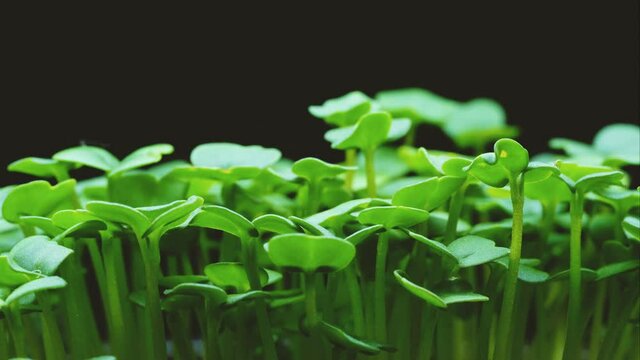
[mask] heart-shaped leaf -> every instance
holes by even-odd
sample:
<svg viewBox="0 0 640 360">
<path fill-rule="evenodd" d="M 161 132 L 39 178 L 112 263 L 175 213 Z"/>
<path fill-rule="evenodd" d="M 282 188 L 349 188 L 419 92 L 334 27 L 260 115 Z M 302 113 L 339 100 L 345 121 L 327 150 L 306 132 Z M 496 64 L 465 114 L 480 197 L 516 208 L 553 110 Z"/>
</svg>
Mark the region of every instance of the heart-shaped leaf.
<svg viewBox="0 0 640 360">
<path fill-rule="evenodd" d="M 68 179 L 70 170 L 74 167 L 72 163 L 62 162 L 51 159 L 35 157 L 28 157 L 13 162 L 8 167 L 9 171 L 22 173 L 43 178 L 53 178 L 59 181 L 62 181 Z"/>
<path fill-rule="evenodd" d="M 356 199 L 345 202 L 332 208 L 313 215 L 305 219 L 311 223 L 329 227 L 339 226 L 354 217 L 350 214 L 360 208 L 368 207 L 373 201 L 378 201 L 368 198 Z"/>
<path fill-rule="evenodd" d="M 82 166 L 86 166 L 108 172 L 119 165 L 119 161 L 115 156 L 105 149 L 97 147 L 84 145 L 63 150 L 53 155 L 52 159 L 60 161 L 67 162 Z"/>
<path fill-rule="evenodd" d="M 471 292 L 458 292 L 437 294 L 425 288 L 414 283 L 408 279 L 403 271 L 399 270 L 394 270 L 394 276 L 401 286 L 414 295 L 422 299 L 426 302 L 439 308 L 447 308 L 449 305 L 457 303 L 474 302 L 482 302 L 487 301 L 490 299 L 483 295 Z"/>
<path fill-rule="evenodd" d="M 465 182 L 464 178 L 445 176 L 440 177 L 434 177 L 424 181 L 411 185 L 405 187 L 399 190 L 393 195 L 392 204 L 398 206 L 403 206 L 422 209 L 427 211 L 431 211 L 443 205 L 451 195 L 459 189 Z"/>
<path fill-rule="evenodd" d="M 100 220 L 89 220 L 74 225 L 70 227 L 54 237 L 52 241 L 56 242 L 60 242 L 62 239 L 74 237 L 75 238 L 100 238 L 100 231 L 107 230 L 107 224 Z"/>
<path fill-rule="evenodd" d="M 173 203 L 171 208 L 156 217 L 155 218 L 150 225 L 143 236 L 148 236 L 149 234 L 161 229 L 169 224 L 186 216 L 203 205 L 204 201 L 200 196 L 191 196 L 186 200 L 182 201 L 178 204 Z"/>
<path fill-rule="evenodd" d="M 25 296 L 39 292 L 56 289 L 62 288 L 66 286 L 67 284 L 65 280 L 57 276 L 48 276 L 28 282 L 15 289 L 11 293 L 4 301 L 8 305 L 16 301 Z"/>
<path fill-rule="evenodd" d="M 261 233 L 271 232 L 272 233 L 279 234 L 294 233 L 300 230 L 296 224 L 292 221 L 282 216 L 274 214 L 265 214 L 253 220 L 253 224 L 258 230 Z"/>
<path fill-rule="evenodd" d="M 166 276 L 159 279 L 159 286 L 166 288 L 172 288 L 184 283 L 201 283 L 205 282 L 209 280 L 207 276 L 201 275 L 172 275 L 170 276 Z"/>
<path fill-rule="evenodd" d="M 363 210 L 358 214 L 358 221 L 365 225 L 382 225 L 387 229 L 391 229 L 399 227 L 409 227 L 426 221 L 429 215 L 427 211 L 410 207 L 398 206 L 379 206 L 375 207 L 371 207 Z"/>
<path fill-rule="evenodd" d="M 610 186 L 597 191 L 598 199 L 608 203 L 615 207 L 617 211 L 623 214 L 626 214 L 635 207 L 640 207 L 640 191 L 636 190 L 631 190 L 617 186 Z"/>
<path fill-rule="evenodd" d="M 443 131 L 460 147 L 472 147 L 481 148 L 487 143 L 494 140 L 505 137 L 515 137 L 518 133 L 517 128 L 506 125 L 506 115 L 504 110 L 500 104 L 493 100 L 489 99 L 475 99 L 458 106 L 455 109 L 447 118 L 444 124 Z"/>
<path fill-rule="evenodd" d="M 289 219 L 302 229 L 309 234 L 313 235 L 333 237 L 334 234 L 322 226 L 308 221 L 304 219 L 294 216 L 290 216 Z"/>
<path fill-rule="evenodd" d="M 416 122 L 423 122 L 442 125 L 448 117 L 459 105 L 456 101 L 450 100 L 423 89 L 417 88 L 406 88 L 381 92 L 376 95 L 376 100 L 380 105 L 382 109 L 389 112 L 396 118 L 408 118 Z"/>
<path fill-rule="evenodd" d="M 73 253 L 73 250 L 64 247 L 51 240 L 47 236 L 37 235 L 23 239 L 14 246 L 9 253 L 13 262 L 22 268 L 32 272 L 37 272 L 43 275 L 53 275 L 64 260 Z"/>
<path fill-rule="evenodd" d="M 361 92 L 355 91 L 336 98 L 327 100 L 321 106 L 311 106 L 307 109 L 315 117 L 322 119 L 326 122 L 335 126 L 342 127 L 352 125 L 372 109 L 372 100 Z"/>
<path fill-rule="evenodd" d="M 275 236 L 268 242 L 264 246 L 271 260 L 275 265 L 283 268 L 289 271 L 300 271 L 309 273 L 318 272 L 331 272 L 340 270 L 346 267 L 351 262 L 355 255 L 355 246 L 349 242 L 339 238 L 324 236 L 317 236 L 302 234 L 284 234 Z"/>
<path fill-rule="evenodd" d="M 105 221 L 125 226 L 133 231 L 138 238 L 142 238 L 142 237 L 151 224 L 148 218 L 143 213 L 136 209 L 122 204 L 99 201 L 94 201 L 87 203 L 86 208 L 90 213 Z"/>
<path fill-rule="evenodd" d="M 604 188 L 611 185 L 621 185 L 621 182 L 624 177 L 624 173 L 607 167 L 593 166 L 585 166 L 578 164 L 559 160 L 555 163 L 561 173 L 560 178 L 574 191 L 585 193 Z"/>
<path fill-rule="evenodd" d="M 229 172 L 233 172 L 235 168 L 254 168 L 263 169 L 277 162 L 281 156 L 281 152 L 276 149 L 263 147 L 254 145 L 252 146 L 246 146 L 230 143 L 208 143 L 197 146 L 191 153 L 191 163 L 197 167 L 219 169 L 223 169 Z"/>
<path fill-rule="evenodd" d="M 410 237 L 419 242 L 425 245 L 431 249 L 434 252 L 453 261 L 454 263 L 458 264 L 458 259 L 454 253 L 452 253 L 448 247 L 442 243 L 434 240 L 429 239 L 423 235 L 407 230 L 406 232 Z"/>
<path fill-rule="evenodd" d="M 490 186 L 497 187 L 504 187 L 509 181 L 509 176 L 515 176 L 525 171 L 529 163 L 529 158 L 528 151 L 517 142 L 511 139 L 499 139 L 494 146 L 494 153 L 486 153 L 476 157 L 467 169 L 470 174 L 482 182 Z"/>
<path fill-rule="evenodd" d="M 549 279 L 549 274 L 534 267 L 540 263 L 540 261 L 536 259 L 521 259 L 519 266 L 518 275 L 518 279 L 524 282 L 531 283 L 543 283 Z M 498 265 L 505 270 L 507 270 L 509 266 L 509 258 L 507 256 L 497 259 L 493 263 Z"/>
<path fill-rule="evenodd" d="M 309 181 L 318 181 L 325 178 L 331 178 L 350 170 L 354 170 L 357 168 L 344 166 L 328 163 L 316 158 L 308 157 L 299 160 L 294 163 L 291 169 L 294 174 Z"/>
<path fill-rule="evenodd" d="M 329 130 L 325 135 L 325 139 L 331 143 L 332 148 L 343 150 L 354 148 L 366 150 L 370 150 L 374 149 L 388 141 L 394 141 L 405 135 L 409 131 L 411 124 L 409 119 L 400 119 L 392 120 L 391 116 L 385 112 L 372 112 L 361 117 L 355 125 L 336 129 Z"/>
<path fill-rule="evenodd" d="M 207 299 L 209 301 L 215 306 L 221 305 L 227 301 L 227 295 L 225 291 L 219 287 L 211 284 L 193 283 L 183 283 L 164 291 L 164 294 L 168 296 L 177 295 L 183 295 L 200 296 Z"/>
<path fill-rule="evenodd" d="M 51 218 L 39 216 L 20 216 L 20 223 L 25 225 L 32 226 L 39 229 L 43 231 L 45 235 L 53 237 L 63 232 L 63 230 L 54 224 Z"/>
<path fill-rule="evenodd" d="M 243 293 L 251 290 L 251 286 L 245 268 L 241 263 L 225 262 L 220 262 L 207 265 L 204 269 L 204 273 L 213 284 L 220 287 L 228 292 L 235 293 Z M 260 282 L 263 287 L 268 284 L 269 277 L 267 272 L 263 269 L 259 269 Z"/>
<path fill-rule="evenodd" d="M 214 229 L 223 231 L 238 237 L 241 239 L 245 239 L 258 236 L 258 231 L 250 221 L 238 213 L 225 207 L 213 205 L 203 207 L 201 212 L 196 215 L 190 224 L 194 226 Z"/>
<path fill-rule="evenodd" d="M 173 153 L 174 149 L 172 145 L 168 144 L 156 144 L 154 145 L 146 146 L 136 150 L 127 156 L 114 167 L 110 170 L 109 175 L 113 176 L 126 171 L 135 169 L 154 164 L 160 161 L 164 155 L 168 155 Z"/>
<path fill-rule="evenodd" d="M 458 259 L 458 263 L 461 268 L 475 266 L 487 263 L 509 254 L 509 248 L 496 247 L 494 241 L 474 235 L 469 235 L 455 240 L 450 244 L 448 246 L 449 251 Z"/>
<path fill-rule="evenodd" d="M 526 186 L 524 188 L 525 196 L 529 198 L 545 202 L 557 203 L 570 201 L 571 197 L 571 192 L 567 184 L 558 177 L 552 176 L 540 181 L 530 182 L 526 182 Z"/>
<path fill-rule="evenodd" d="M 39 180 L 16 186 L 8 193 L 2 205 L 2 213 L 5 220 L 15 223 L 19 223 L 20 216 L 38 216 L 49 217 L 58 210 L 74 208 L 73 200 L 75 197 L 75 180 L 71 179 L 62 182 L 54 186 L 43 180 Z"/>
</svg>

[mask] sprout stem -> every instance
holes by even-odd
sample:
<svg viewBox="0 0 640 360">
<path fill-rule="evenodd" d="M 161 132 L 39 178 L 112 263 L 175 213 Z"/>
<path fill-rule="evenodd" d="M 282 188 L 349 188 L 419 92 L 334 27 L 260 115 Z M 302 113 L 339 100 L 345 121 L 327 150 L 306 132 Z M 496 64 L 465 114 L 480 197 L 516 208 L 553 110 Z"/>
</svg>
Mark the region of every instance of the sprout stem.
<svg viewBox="0 0 640 360">
<path fill-rule="evenodd" d="M 379 235 L 378 239 L 375 269 L 374 300 L 374 308 L 375 330 L 376 340 L 383 343 L 387 342 L 386 313 L 385 282 L 386 270 L 386 260 L 388 251 L 389 241 L 387 232 L 384 232 Z M 381 353 L 379 358 L 382 359 L 386 358 L 386 353 Z"/>
<path fill-rule="evenodd" d="M 465 182 L 455 193 L 451 199 L 449 206 L 449 215 L 447 220 L 444 240 L 444 244 L 449 244 L 455 240 L 457 233 L 457 226 L 460 215 L 463 207 L 464 201 L 464 196 L 466 189 L 467 185 Z M 428 235 L 424 234 L 426 236 Z"/>
<path fill-rule="evenodd" d="M 266 360 L 274 360 L 278 359 L 267 312 L 266 304 L 262 298 L 254 300 L 259 331 Z M 259 278 L 257 259 L 257 248 L 259 245 L 258 239 L 254 238 L 250 238 L 242 240 L 243 248 L 243 255 L 247 274 L 252 290 L 260 290 L 261 286 Z"/>
<path fill-rule="evenodd" d="M 9 324 L 9 328 L 13 341 L 15 352 L 16 357 L 28 357 L 26 346 L 26 340 L 23 321 L 22 316 L 18 307 L 16 306 L 11 306 L 5 310 L 5 315 Z"/>
<path fill-rule="evenodd" d="M 599 352 L 602 341 L 601 334 L 602 336 L 602 326 L 604 309 L 606 290 L 606 282 L 601 281 L 596 284 L 596 291 L 595 310 L 593 316 L 590 336 L 589 359 L 592 360 L 596 360 Z"/>
<path fill-rule="evenodd" d="M 375 155 L 375 149 L 364 149 L 365 161 L 365 167 L 367 183 L 367 188 L 368 196 L 372 198 L 376 197 L 377 195 L 376 175 L 375 170 L 375 161 L 374 163 Z"/>
<path fill-rule="evenodd" d="M 523 229 L 524 185 L 523 176 L 511 176 L 509 182 L 511 194 L 511 199 L 513 207 L 513 217 L 512 234 L 509 258 L 509 267 L 505 278 L 504 287 L 504 291 L 499 322 L 497 332 L 494 360 L 505 360 L 509 358 L 509 342 L 512 326 L 512 317 L 515 303 L 519 266 L 521 255 Z"/>
<path fill-rule="evenodd" d="M 356 165 L 357 155 L 357 149 L 347 149 L 345 152 L 345 165 L 350 167 Z M 354 175 L 355 177 L 355 170 L 348 170 L 345 175 L 345 187 L 348 191 L 352 190 Z"/>
<path fill-rule="evenodd" d="M 48 295 L 42 293 L 37 295 L 38 301 L 42 309 L 42 330 L 46 359 L 51 360 L 62 360 L 66 358 L 62 338 Z"/>
<path fill-rule="evenodd" d="M 219 319 L 219 315 L 210 300 L 205 300 L 206 331 L 206 354 L 207 358 L 214 359 L 221 359 L 221 353 L 218 340 Z"/>
<path fill-rule="evenodd" d="M 566 340 L 564 354 L 564 359 L 576 359 L 580 357 L 582 332 L 581 321 L 581 285 L 582 281 L 581 276 L 581 243 L 582 221 L 584 196 L 580 191 L 573 194 L 570 206 L 571 225 L 570 238 L 570 261 L 569 284 L 569 299 L 568 322 Z"/>
<path fill-rule="evenodd" d="M 317 293 L 316 278 L 314 273 L 305 273 L 304 276 L 305 305 L 306 314 L 307 318 L 308 326 L 312 329 L 321 321 L 317 312 Z"/>
<path fill-rule="evenodd" d="M 5 324 L 5 320 L 0 320 L 0 358 L 4 359 L 6 358 L 10 358 L 9 353 L 8 336 L 9 332 Z"/>
<path fill-rule="evenodd" d="M 354 259 L 347 269 L 345 271 L 346 285 L 348 289 L 353 319 L 354 333 L 357 336 L 364 336 L 365 322 L 363 308 L 362 294 L 361 294 L 356 271 L 357 269 L 357 260 Z"/>
</svg>

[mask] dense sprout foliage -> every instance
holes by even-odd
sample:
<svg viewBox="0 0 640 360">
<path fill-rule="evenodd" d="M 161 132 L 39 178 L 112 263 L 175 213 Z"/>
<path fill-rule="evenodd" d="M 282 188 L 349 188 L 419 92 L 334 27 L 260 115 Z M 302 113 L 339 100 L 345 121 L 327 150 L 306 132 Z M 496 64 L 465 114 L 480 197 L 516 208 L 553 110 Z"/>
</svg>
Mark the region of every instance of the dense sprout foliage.
<svg viewBox="0 0 640 360">
<path fill-rule="evenodd" d="M 49 158 L 24 158 L 9 165 L 8 169 L 41 179 L 0 189 L 0 358 L 69 359 L 107 358 L 128 359 L 374 359 L 626 359 L 639 358 L 640 195 L 625 170 L 640 165 L 640 128 L 630 124 L 611 124 L 596 134 L 592 145 L 565 139 L 552 139 L 549 146 L 557 152 L 533 156 L 514 139 L 519 130 L 507 124 L 504 108 L 490 98 L 456 102 L 422 89 L 384 91 L 373 98 L 356 91 L 308 109 L 332 128 L 323 135 L 333 149 L 344 151 L 345 163 L 333 164 L 317 158 L 286 160 L 277 149 L 226 143 L 207 143 L 194 148 L 188 161 L 161 161 L 174 150 L 170 144 L 145 146 L 120 160 L 102 147 L 80 146 L 60 151 Z M 460 147 L 460 153 L 428 149 L 415 136 L 417 127 L 440 128 Z M 92 179 L 74 179 L 74 172 L 84 166 L 105 173 Z"/>
</svg>

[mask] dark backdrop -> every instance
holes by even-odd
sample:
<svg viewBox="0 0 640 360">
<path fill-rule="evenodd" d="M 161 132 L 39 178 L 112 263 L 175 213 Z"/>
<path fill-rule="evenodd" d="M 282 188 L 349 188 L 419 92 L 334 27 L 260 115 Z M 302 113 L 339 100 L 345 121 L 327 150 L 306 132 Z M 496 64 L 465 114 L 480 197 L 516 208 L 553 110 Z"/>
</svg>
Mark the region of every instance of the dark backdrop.
<svg viewBox="0 0 640 360">
<path fill-rule="evenodd" d="M 529 7 L 465 5 L 457 1 L 448 8 L 413 8 L 402 5 L 393 8 L 341 9 L 269 9 L 247 8 L 238 13 L 174 9 L 162 14 L 66 17 L 43 23 L 36 19 L 18 24 L 4 34 L 2 78 L 0 166 L 23 156 L 49 156 L 57 150 L 83 142 L 105 146 L 120 157 L 141 145 L 159 142 L 174 143 L 177 157 L 187 157 L 192 146 L 209 141 L 225 141 L 278 147 L 291 159 L 313 155 L 337 162 L 341 155 L 331 151 L 322 137 L 326 125 L 307 114 L 307 106 L 358 89 L 372 95 L 382 89 L 412 86 L 424 87 L 459 101 L 481 96 L 495 98 L 507 109 L 509 121 L 522 129 L 521 142 L 534 153 L 545 149 L 549 137 L 562 136 L 589 142 L 596 130 L 611 122 L 638 122 L 638 2 L 624 1 L 584 4 L 563 1 Z M 451 148 L 451 144 L 435 129 L 419 144 L 432 148 Z M 0 183 L 7 184 L 26 178 L 1 170 Z"/>
</svg>

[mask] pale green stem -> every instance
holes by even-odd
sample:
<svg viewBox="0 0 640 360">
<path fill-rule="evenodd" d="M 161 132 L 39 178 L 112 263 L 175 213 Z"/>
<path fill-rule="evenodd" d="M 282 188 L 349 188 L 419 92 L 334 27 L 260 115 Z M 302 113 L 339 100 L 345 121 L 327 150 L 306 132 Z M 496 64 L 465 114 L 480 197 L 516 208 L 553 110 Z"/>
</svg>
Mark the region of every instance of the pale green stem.
<svg viewBox="0 0 640 360">
<path fill-rule="evenodd" d="M 47 360 L 62 360 L 66 358 L 62 338 L 50 301 L 47 294 L 41 293 L 36 296 L 42 309 L 42 325 L 43 341 Z"/>
<path fill-rule="evenodd" d="M 376 340 L 382 343 L 387 343 L 386 313 L 386 288 L 385 284 L 387 255 L 389 245 L 388 232 L 382 232 L 378 238 L 375 268 L 374 299 L 374 310 L 375 328 Z M 380 353 L 379 359 L 386 359 L 386 353 Z"/>
<path fill-rule="evenodd" d="M 582 333 L 581 320 L 581 289 L 582 285 L 581 270 L 581 238 L 582 226 L 583 204 L 584 199 L 582 193 L 577 192 L 573 194 L 570 206 L 571 227 L 570 234 L 570 259 L 569 282 L 569 303 L 566 339 L 564 351 L 564 359 L 576 359 L 580 358 Z"/>
<path fill-rule="evenodd" d="M 357 155 L 357 149 L 347 149 L 345 152 L 345 165 L 350 167 L 356 165 Z M 348 170 L 345 175 L 345 187 L 348 191 L 352 190 L 354 175 L 355 177 L 355 170 Z"/>
<path fill-rule="evenodd" d="M 365 168 L 367 183 L 367 192 L 369 197 L 373 198 L 377 196 L 376 172 L 375 171 L 375 149 L 364 149 L 365 161 Z"/>
<path fill-rule="evenodd" d="M 16 306 L 11 306 L 5 309 L 5 316 L 8 322 L 9 328 L 13 341 L 15 352 L 16 357 L 28 357 L 26 342 L 26 338 L 22 316 L 18 307 Z"/>
<path fill-rule="evenodd" d="M 519 266 L 521 255 L 523 230 L 524 182 L 522 176 L 511 176 L 509 181 L 513 208 L 513 220 L 509 260 L 509 266 L 504 283 L 504 292 L 501 309 L 499 322 L 497 331 L 496 344 L 494 355 L 494 360 L 507 360 L 509 353 L 510 337 L 512 326 L 512 318 L 515 304 Z"/>
<path fill-rule="evenodd" d="M 254 300 L 258 326 L 258 328 L 262 342 L 266 360 L 276 360 L 278 358 L 269 321 L 266 305 L 263 298 Z M 259 276 L 257 260 L 257 253 L 258 239 L 254 238 L 242 239 L 245 267 L 252 290 L 260 290 L 261 286 Z"/>
<path fill-rule="evenodd" d="M 357 263 L 355 258 L 345 271 L 345 275 L 346 285 L 348 290 L 354 326 L 354 334 L 357 336 L 364 336 L 365 322 L 362 297 L 360 289 L 361 288 L 358 282 L 357 273 Z"/>
<path fill-rule="evenodd" d="M 604 306 L 606 298 L 606 281 L 599 281 L 596 286 L 596 297 L 595 310 L 593 316 L 590 336 L 589 359 L 592 360 L 597 360 L 597 356 L 602 342 L 602 327 L 604 311 Z"/>
<path fill-rule="evenodd" d="M 464 201 L 464 195 L 466 190 L 467 184 L 465 183 L 455 192 L 450 201 L 449 208 L 449 213 L 446 225 L 444 240 L 444 244 L 449 244 L 455 240 L 457 233 L 457 227 L 460 215 L 463 207 Z M 428 234 L 423 234 L 426 236 Z"/>
<path fill-rule="evenodd" d="M 150 359 L 158 359 L 162 360 L 167 358 L 164 324 L 158 291 L 158 280 L 160 261 L 159 249 L 152 239 L 149 243 L 147 239 L 139 238 L 138 241 L 140 248 L 145 271 L 145 283 L 146 299 L 145 312 L 148 329 L 150 333 L 150 341 L 147 345 L 147 357 Z"/>
<path fill-rule="evenodd" d="M 213 305 L 210 300 L 205 300 L 206 331 L 206 354 L 208 359 L 221 359 L 221 353 L 218 338 L 219 318 L 219 314 L 217 310 Z"/>
</svg>

